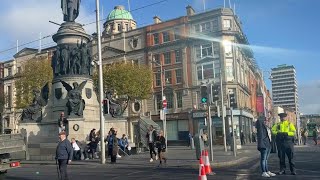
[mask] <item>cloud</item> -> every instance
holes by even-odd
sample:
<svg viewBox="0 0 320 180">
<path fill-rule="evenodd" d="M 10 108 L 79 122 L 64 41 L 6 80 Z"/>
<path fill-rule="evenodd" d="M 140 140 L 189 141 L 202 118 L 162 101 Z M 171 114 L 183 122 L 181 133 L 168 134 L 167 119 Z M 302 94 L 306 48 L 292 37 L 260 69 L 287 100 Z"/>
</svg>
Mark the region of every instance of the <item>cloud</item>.
<svg viewBox="0 0 320 180">
<path fill-rule="evenodd" d="M 304 84 L 301 84 L 299 87 L 299 95 L 300 111 L 305 114 L 319 114 L 320 112 L 320 98 L 319 94 L 320 90 L 320 80 L 313 80 L 315 81 L 310 81 Z"/>
<path fill-rule="evenodd" d="M 41 31 L 42 37 L 53 34 L 58 31 L 59 26 L 49 23 L 49 20 L 61 24 L 63 21 L 61 5 L 59 0 L 27 0 L 23 1 L 1 0 L 0 15 L 0 22 L 2 23 L 0 31 L 0 38 L 2 41 L 0 45 L 0 50 L 11 48 L 15 45 L 16 40 L 19 40 L 19 44 L 21 44 L 38 39 Z M 80 8 L 80 14 L 76 21 L 78 21 L 82 24 L 94 21 L 95 17 L 94 12 L 90 12 L 82 6 Z M 49 44 L 53 45 L 51 36 L 41 42 L 44 44 Z M 88 26 L 87 32 L 90 34 L 94 31 L 94 26 Z M 35 47 L 40 43 L 36 42 L 26 46 L 30 47 Z M 4 54 L 0 54 L 0 58 L 1 56 Z"/>
</svg>

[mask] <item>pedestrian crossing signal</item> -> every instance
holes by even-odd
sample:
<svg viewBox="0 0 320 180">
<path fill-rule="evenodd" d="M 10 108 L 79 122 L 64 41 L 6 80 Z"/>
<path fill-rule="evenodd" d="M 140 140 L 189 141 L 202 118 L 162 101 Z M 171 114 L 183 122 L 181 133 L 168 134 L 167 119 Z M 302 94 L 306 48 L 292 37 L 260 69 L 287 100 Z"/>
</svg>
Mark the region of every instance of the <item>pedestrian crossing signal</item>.
<svg viewBox="0 0 320 180">
<path fill-rule="evenodd" d="M 208 97 L 207 86 L 201 86 L 200 92 L 201 94 L 201 103 L 207 103 L 208 99 Z"/>
</svg>

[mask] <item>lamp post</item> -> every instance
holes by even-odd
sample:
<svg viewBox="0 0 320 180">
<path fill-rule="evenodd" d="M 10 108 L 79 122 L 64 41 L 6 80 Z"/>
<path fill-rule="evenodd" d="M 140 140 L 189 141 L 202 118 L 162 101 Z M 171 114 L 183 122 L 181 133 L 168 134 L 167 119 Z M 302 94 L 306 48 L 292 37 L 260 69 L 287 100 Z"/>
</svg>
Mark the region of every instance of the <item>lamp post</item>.
<svg viewBox="0 0 320 180">
<path fill-rule="evenodd" d="M 105 156 L 105 150 L 104 133 L 105 133 L 103 109 L 103 100 L 104 96 L 103 85 L 102 66 L 101 47 L 101 38 L 100 27 L 99 4 L 99 0 L 96 0 L 96 21 L 97 39 L 98 44 L 97 46 L 98 50 L 98 54 L 99 76 L 99 97 L 100 119 L 100 135 L 101 153 L 101 164 L 105 164 L 106 161 Z"/>
<path fill-rule="evenodd" d="M 167 136 L 166 119 L 166 114 L 165 110 L 166 108 L 164 106 L 164 102 L 166 99 L 164 95 L 164 84 L 163 77 L 164 79 L 163 75 L 164 76 L 163 66 L 161 62 L 160 63 L 156 62 L 156 61 L 152 56 L 152 60 L 151 63 L 153 63 L 159 66 L 160 66 L 160 72 L 161 76 L 160 74 L 161 86 L 161 99 L 163 110 L 162 108 L 163 118 L 163 126 L 164 136 L 166 140 L 166 147 L 168 150 L 167 143 Z"/>
</svg>

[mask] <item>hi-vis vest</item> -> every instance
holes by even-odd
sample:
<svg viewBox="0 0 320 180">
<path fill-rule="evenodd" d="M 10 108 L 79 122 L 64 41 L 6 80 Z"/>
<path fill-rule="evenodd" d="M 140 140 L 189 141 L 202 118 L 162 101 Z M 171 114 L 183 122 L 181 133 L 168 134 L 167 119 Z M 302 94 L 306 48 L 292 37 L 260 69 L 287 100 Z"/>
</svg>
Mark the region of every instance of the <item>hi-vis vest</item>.
<svg viewBox="0 0 320 180">
<path fill-rule="evenodd" d="M 288 133 L 288 136 L 292 136 L 293 137 L 295 135 L 296 129 L 294 125 L 287 120 L 285 120 L 281 122 L 276 124 L 272 127 L 272 134 L 277 135 L 279 133 Z"/>
</svg>

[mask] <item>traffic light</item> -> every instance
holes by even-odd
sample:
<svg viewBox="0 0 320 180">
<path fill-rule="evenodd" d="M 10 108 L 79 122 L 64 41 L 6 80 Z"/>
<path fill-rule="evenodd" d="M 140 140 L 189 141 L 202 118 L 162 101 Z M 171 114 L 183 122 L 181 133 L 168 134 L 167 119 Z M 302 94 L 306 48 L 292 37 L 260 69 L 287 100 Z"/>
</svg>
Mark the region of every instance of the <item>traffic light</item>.
<svg viewBox="0 0 320 180">
<path fill-rule="evenodd" d="M 211 95 L 212 99 L 212 102 L 215 102 L 219 100 L 219 98 L 220 86 L 218 85 L 214 85 L 212 88 L 212 97 Z"/>
<path fill-rule="evenodd" d="M 201 103 L 207 103 L 208 101 L 208 90 L 207 86 L 201 86 L 200 90 L 201 96 Z"/>
<path fill-rule="evenodd" d="M 229 94 L 230 107 L 235 108 L 237 108 L 236 97 L 235 99 L 235 94 Z"/>
</svg>

